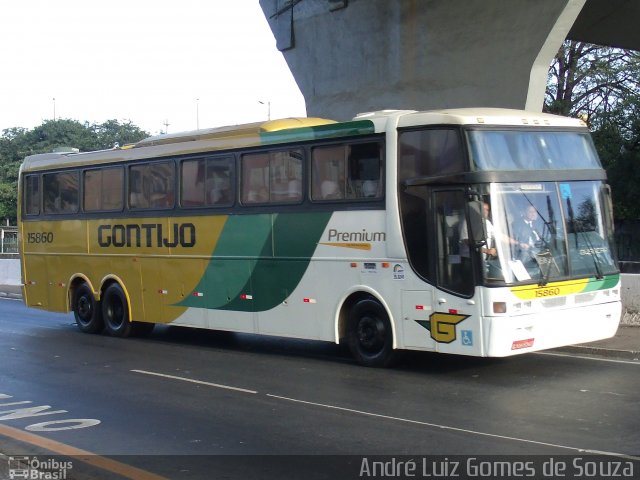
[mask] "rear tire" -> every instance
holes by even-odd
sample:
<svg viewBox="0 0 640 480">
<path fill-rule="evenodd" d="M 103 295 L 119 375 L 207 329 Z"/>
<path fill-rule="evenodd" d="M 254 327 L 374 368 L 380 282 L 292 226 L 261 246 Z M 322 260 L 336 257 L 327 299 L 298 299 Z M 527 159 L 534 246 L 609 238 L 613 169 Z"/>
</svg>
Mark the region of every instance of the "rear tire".
<svg viewBox="0 0 640 480">
<path fill-rule="evenodd" d="M 348 344 L 353 356 L 361 365 L 369 367 L 388 367 L 393 364 L 397 356 L 393 348 L 393 335 L 390 320 L 384 307 L 376 300 L 372 298 L 367 298 L 359 301 L 352 307 L 349 318 Z"/>
<path fill-rule="evenodd" d="M 105 291 L 102 297 L 102 315 L 107 333 L 116 337 L 127 337 L 131 334 L 132 328 L 132 323 L 129 318 L 129 311 L 126 296 L 119 284 L 113 282 Z"/>
<path fill-rule="evenodd" d="M 100 303 L 96 301 L 95 297 L 91 289 L 87 283 L 82 283 L 74 290 L 72 308 L 77 325 L 80 330 L 85 333 L 97 333 L 102 331 L 104 327 L 100 307 Z"/>
</svg>

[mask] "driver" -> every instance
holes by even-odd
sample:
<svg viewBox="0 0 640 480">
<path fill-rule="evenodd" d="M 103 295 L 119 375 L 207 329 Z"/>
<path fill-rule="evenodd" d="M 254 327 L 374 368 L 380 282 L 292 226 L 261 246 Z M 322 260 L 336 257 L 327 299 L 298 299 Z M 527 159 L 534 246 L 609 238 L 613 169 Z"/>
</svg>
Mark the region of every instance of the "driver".
<svg viewBox="0 0 640 480">
<path fill-rule="evenodd" d="M 538 219 L 538 214 L 536 208 L 532 205 L 528 205 L 524 211 L 522 216 L 519 220 L 515 221 L 512 227 L 513 238 L 516 252 L 515 258 L 522 260 L 528 260 L 534 258 L 535 254 L 539 251 L 542 239 L 541 229 Z"/>
</svg>

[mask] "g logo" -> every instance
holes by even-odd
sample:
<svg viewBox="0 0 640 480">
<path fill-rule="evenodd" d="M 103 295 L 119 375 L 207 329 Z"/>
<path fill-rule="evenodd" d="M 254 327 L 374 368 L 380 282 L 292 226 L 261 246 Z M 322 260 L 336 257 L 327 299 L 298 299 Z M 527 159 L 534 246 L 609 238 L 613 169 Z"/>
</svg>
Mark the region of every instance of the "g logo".
<svg viewBox="0 0 640 480">
<path fill-rule="evenodd" d="M 457 336 L 456 329 L 457 324 L 458 324 L 470 316 L 471 315 L 466 315 L 438 312 L 431 314 L 428 321 L 416 321 L 421 325 L 429 330 L 433 339 L 439 343 L 451 343 L 456 340 Z"/>
</svg>

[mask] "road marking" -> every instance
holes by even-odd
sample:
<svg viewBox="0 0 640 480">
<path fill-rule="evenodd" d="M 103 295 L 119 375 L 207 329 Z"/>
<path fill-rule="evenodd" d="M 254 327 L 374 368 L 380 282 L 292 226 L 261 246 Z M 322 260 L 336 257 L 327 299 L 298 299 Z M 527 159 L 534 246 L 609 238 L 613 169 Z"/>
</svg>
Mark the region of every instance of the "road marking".
<svg viewBox="0 0 640 480">
<path fill-rule="evenodd" d="M 580 389 L 580 392 L 583 393 L 591 393 L 605 395 L 622 396 L 626 396 L 626 394 L 623 394 L 615 392 L 607 392 L 597 391 L 593 391 L 586 389 Z"/>
<path fill-rule="evenodd" d="M 90 452 L 60 442 L 4 425 L 0 424 L 0 436 L 11 438 L 38 447 L 42 448 L 57 454 L 72 457 L 73 460 L 79 461 L 97 468 L 108 471 L 129 479 L 136 480 L 167 480 L 166 478 L 158 475 Z"/>
<path fill-rule="evenodd" d="M 244 393 L 257 394 L 257 391 L 240 388 L 231 386 L 207 382 L 184 377 L 177 376 L 165 374 L 160 373 L 133 369 L 131 372 L 154 376 L 193 383 L 218 388 L 242 392 Z"/>
<path fill-rule="evenodd" d="M 456 427 L 397 417 L 380 414 L 342 407 L 301 400 L 292 398 L 269 394 L 266 394 L 266 396 L 282 400 L 336 410 L 372 417 L 430 427 L 481 436 L 525 443 L 551 447 L 570 450 L 586 454 L 592 454 L 612 456 L 639 461 L 640 457 L 626 454 L 589 449 L 569 446 L 545 442 L 501 435 L 477 431 Z"/>
<path fill-rule="evenodd" d="M 603 358 L 593 357 L 581 355 L 567 354 L 547 352 L 533 352 L 534 354 L 539 355 L 574 358 L 604 362 L 622 364 L 633 365 L 640 366 L 640 361 L 624 360 Z"/>
<path fill-rule="evenodd" d="M 622 458 L 634 460 L 640 460 L 640 456 L 634 456 L 626 454 L 564 445 L 521 438 L 489 433 L 433 423 L 381 414 L 337 406 L 308 401 L 282 396 L 266 393 L 265 396 L 275 399 L 302 404 L 352 413 L 360 415 L 425 426 L 429 427 L 481 436 L 550 447 L 575 451 L 580 453 L 612 456 Z M 182 377 L 141 370 L 131 370 L 132 372 L 161 377 L 171 379 L 247 393 L 257 394 L 258 391 L 239 388 Z M 630 363 L 634 364 L 634 362 L 622 362 L 625 363 Z M 589 356 L 584 358 L 591 359 Z"/>
<path fill-rule="evenodd" d="M 0 300 L 8 300 L 22 302 L 22 298 L 13 298 L 0 295 Z"/>
</svg>

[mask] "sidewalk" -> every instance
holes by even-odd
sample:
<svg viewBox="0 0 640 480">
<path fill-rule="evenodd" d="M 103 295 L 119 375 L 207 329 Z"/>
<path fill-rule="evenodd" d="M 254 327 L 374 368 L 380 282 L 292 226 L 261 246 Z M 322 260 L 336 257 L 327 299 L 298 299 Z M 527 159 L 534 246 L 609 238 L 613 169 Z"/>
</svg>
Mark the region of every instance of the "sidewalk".
<svg viewBox="0 0 640 480">
<path fill-rule="evenodd" d="M 609 339 L 602 340 L 585 344 L 567 346 L 556 349 L 554 351 L 582 354 L 589 354 L 629 360 L 640 360 L 640 326 L 632 325 L 620 325 L 615 336 Z"/>
<path fill-rule="evenodd" d="M 630 360 L 640 360 L 640 319 L 638 314 L 633 315 L 625 314 L 621 323 L 615 336 L 609 339 L 578 345 L 573 345 L 559 348 L 554 350 L 560 352 L 577 353 L 599 355 L 614 358 L 618 358 Z M 0 298 L 22 299 L 21 287 L 16 285 L 0 285 Z"/>
</svg>

